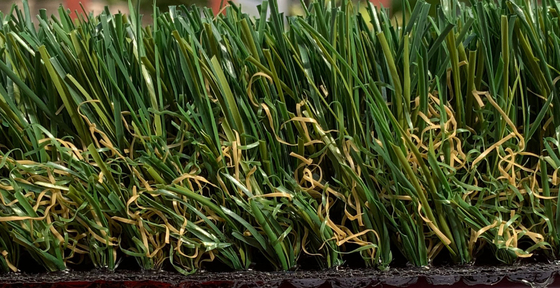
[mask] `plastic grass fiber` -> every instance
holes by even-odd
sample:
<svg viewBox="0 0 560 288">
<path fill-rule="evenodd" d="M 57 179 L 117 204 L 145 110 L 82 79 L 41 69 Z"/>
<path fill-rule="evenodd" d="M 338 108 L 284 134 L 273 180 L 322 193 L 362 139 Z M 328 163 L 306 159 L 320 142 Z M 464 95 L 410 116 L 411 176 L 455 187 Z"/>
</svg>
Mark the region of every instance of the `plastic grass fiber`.
<svg viewBox="0 0 560 288">
<path fill-rule="evenodd" d="M 419 0 L 412 8 L 404 1 L 406 12 L 400 24 L 392 25 L 388 11 L 369 6 L 367 17 L 358 13 L 358 3 L 315 0 L 304 6 L 305 16 L 287 18 L 277 12 L 276 0 L 260 4 L 261 17 L 251 18 L 232 3 L 216 18 L 208 9 L 171 7 L 167 13 L 154 8 L 153 24 L 144 27 L 136 6 L 130 5 L 131 14 L 82 15 L 74 22 L 62 7 L 57 16 L 31 15 L 26 3 L 0 16 L 0 269 L 7 272 L 20 270 L 24 251 L 49 272 L 88 266 L 113 270 L 126 257 L 134 259 L 142 269 L 160 269 L 168 264 L 185 274 L 216 265 L 236 270 L 267 267 L 278 270 L 293 270 L 305 263 L 321 268 L 338 266 L 353 259 L 351 264 L 386 269 L 399 254 L 414 266 L 428 266 L 439 260 L 457 264 L 473 263 L 481 254 L 509 265 L 530 257 L 553 260 L 560 256 L 560 207 L 558 203 L 560 156 L 560 101 L 557 81 L 560 77 L 560 11 L 555 1 L 473 1 L 469 4 L 443 0 L 432 17 L 430 4 Z"/>
</svg>

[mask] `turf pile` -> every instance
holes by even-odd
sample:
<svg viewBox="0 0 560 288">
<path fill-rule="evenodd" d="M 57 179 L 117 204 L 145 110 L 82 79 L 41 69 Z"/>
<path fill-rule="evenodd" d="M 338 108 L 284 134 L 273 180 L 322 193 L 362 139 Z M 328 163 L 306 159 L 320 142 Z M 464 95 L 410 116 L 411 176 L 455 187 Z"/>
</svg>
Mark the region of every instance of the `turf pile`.
<svg viewBox="0 0 560 288">
<path fill-rule="evenodd" d="M 417 267 L 442 260 L 457 264 L 472 263 L 483 253 L 509 265 L 524 258 L 556 259 L 560 254 L 560 214 L 558 200 L 560 156 L 560 100 L 556 83 L 560 76 L 560 11 L 555 1 L 474 1 L 470 5 L 445 0 L 432 18 L 429 4 L 419 0 L 396 27 L 392 25 L 387 12 L 369 5 L 369 15 L 355 14 L 356 5 L 344 0 L 340 3 L 317 0 L 305 7 L 305 16 L 284 18 L 274 0 L 260 5 L 261 17 L 251 18 L 232 5 L 216 18 L 206 9 L 175 7 L 164 13 L 154 8 L 154 24 L 143 28 L 138 13 L 89 15 L 73 21 L 61 7 L 58 16 L 49 18 L 44 10 L 36 17 L 30 15 L 26 3 L 1 16 L 0 35 L 0 270 L 17 271 L 23 250 L 48 271 L 87 266 L 115 269 L 123 258 L 134 258 L 142 269 L 159 269 L 169 264 L 185 274 L 217 264 L 235 269 L 271 267 L 280 270 L 296 269 L 304 263 L 323 268 L 337 266 L 352 258 L 352 264 L 387 269 L 400 255 Z"/>
</svg>

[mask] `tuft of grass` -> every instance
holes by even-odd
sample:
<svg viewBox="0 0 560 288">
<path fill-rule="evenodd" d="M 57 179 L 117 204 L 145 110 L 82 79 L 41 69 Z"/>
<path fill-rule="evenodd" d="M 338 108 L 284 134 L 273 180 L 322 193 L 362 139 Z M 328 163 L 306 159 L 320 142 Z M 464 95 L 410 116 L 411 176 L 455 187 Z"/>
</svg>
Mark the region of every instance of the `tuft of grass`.
<svg viewBox="0 0 560 288">
<path fill-rule="evenodd" d="M 369 23 L 350 0 L 337 3 L 315 0 L 304 7 L 305 15 L 287 18 L 278 13 L 276 0 L 264 1 L 259 7 L 260 17 L 250 17 L 231 2 L 218 17 L 208 9 L 172 5 L 166 13 L 153 8 L 153 25 L 143 27 L 138 6 L 130 5 L 130 14 L 84 14 L 74 21 L 62 7 L 56 16 L 31 16 L 25 0 L 22 9 L 16 6 L 0 15 L 0 272 L 18 271 L 20 251 L 24 251 L 49 272 L 89 265 L 114 271 L 125 256 L 134 258 L 142 269 L 160 269 L 169 264 L 187 275 L 216 262 L 236 270 L 270 266 L 277 270 L 294 270 L 310 260 L 323 269 L 343 265 L 347 259 L 362 259 L 361 265 L 388 270 L 396 253 L 413 265 L 424 266 L 450 258 L 453 264 L 471 264 L 483 253 L 491 251 L 496 259 L 509 265 L 536 255 L 556 260 L 560 254 L 560 207 L 558 200 L 560 157 L 560 100 L 556 83 L 560 76 L 560 24 L 556 1 L 543 0 L 541 6 L 529 1 L 446 1 L 444 6 L 434 6 L 421 0 L 405 7 L 401 22 L 394 26 L 387 10 L 367 5 Z"/>
</svg>

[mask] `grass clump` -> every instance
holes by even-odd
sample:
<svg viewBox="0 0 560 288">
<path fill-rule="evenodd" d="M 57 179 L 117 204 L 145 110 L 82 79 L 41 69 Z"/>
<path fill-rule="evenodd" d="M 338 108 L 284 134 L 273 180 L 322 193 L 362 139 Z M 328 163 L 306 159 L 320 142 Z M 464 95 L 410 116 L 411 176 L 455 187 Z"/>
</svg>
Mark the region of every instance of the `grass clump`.
<svg viewBox="0 0 560 288">
<path fill-rule="evenodd" d="M 32 18 L 24 0 L 22 10 L 15 8 L 0 17 L 0 270 L 8 272 L 20 269 L 20 253 L 25 252 L 49 272 L 87 265 L 115 270 L 124 257 L 133 257 L 142 269 L 160 269 L 170 264 L 185 275 L 216 263 L 237 270 L 268 266 L 277 270 L 293 270 L 310 261 L 323 269 L 343 265 L 347 259 L 362 259 L 358 265 L 387 269 L 398 254 L 417 267 L 445 260 L 455 264 L 472 264 L 481 253 L 491 252 L 496 260 L 510 264 L 535 256 L 558 259 L 560 246 L 560 218 L 558 190 L 560 103 L 557 86 L 560 64 L 559 11 L 555 1 L 473 1 L 470 5 L 448 0 L 430 17 L 431 5 L 421 0 L 409 7 L 399 26 L 392 26 L 387 11 L 368 6 L 369 24 L 351 2 L 311 1 L 302 17 L 284 18 L 274 0 L 260 4 L 261 17 L 251 18 L 232 4 L 217 18 L 208 9 L 172 7 L 166 13 L 154 8 L 154 24 L 143 28 L 139 13 L 84 15 L 74 22 L 63 8 L 50 19 L 44 11 Z"/>
</svg>

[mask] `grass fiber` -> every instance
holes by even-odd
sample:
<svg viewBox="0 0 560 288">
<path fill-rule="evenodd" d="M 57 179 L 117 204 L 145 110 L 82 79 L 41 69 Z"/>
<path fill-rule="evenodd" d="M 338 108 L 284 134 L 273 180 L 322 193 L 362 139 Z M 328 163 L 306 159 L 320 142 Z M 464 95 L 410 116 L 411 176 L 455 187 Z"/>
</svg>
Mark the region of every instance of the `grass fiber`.
<svg viewBox="0 0 560 288">
<path fill-rule="evenodd" d="M 55 16 L 31 15 L 25 1 L 0 17 L 0 272 L 22 270 L 21 255 L 28 254 L 48 272 L 88 266 L 113 270 L 125 259 L 133 259 L 142 269 L 157 270 L 169 265 L 185 275 L 217 265 L 233 270 L 269 267 L 274 270 L 299 270 L 305 262 L 322 269 L 348 264 L 387 270 L 400 254 L 411 266 L 428 266 L 443 260 L 458 265 L 474 263 L 480 256 L 511 265 L 532 257 L 554 260 L 560 256 L 559 170 L 560 166 L 560 101 L 557 82 L 560 77 L 560 11 L 555 0 L 472 1 L 468 3 L 448 0 L 435 7 L 421 0 L 412 7 L 404 0 L 402 22 L 393 26 L 388 11 L 367 4 L 318 0 L 304 5 L 304 16 L 286 17 L 278 12 L 276 0 L 264 1 L 259 7 L 260 17 L 251 17 L 231 3 L 217 17 L 208 9 L 180 6 L 162 12 L 154 5 L 154 23 L 143 27 L 139 7 L 130 6 L 131 14 L 82 14 L 74 21 L 62 7 Z M 366 4 L 370 23 L 357 11 Z"/>
</svg>

